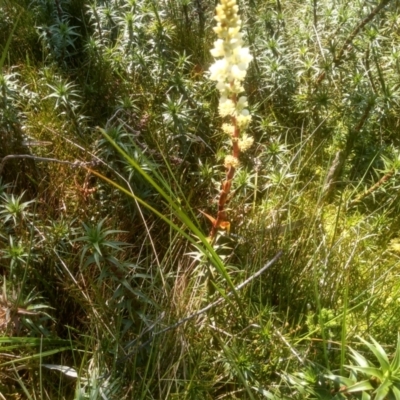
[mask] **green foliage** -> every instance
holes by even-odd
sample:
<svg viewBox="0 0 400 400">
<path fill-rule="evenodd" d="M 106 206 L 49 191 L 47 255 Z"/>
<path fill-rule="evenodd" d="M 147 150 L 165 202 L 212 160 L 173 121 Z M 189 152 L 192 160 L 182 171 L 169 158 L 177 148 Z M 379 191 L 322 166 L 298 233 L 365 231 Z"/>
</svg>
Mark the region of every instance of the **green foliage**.
<svg viewBox="0 0 400 400">
<path fill-rule="evenodd" d="M 105 221 L 105 218 L 95 226 L 90 226 L 83 224 L 85 232 L 85 235 L 74 240 L 86 242 L 81 251 L 81 262 L 84 267 L 94 263 L 101 269 L 101 262 L 110 262 L 118 264 L 118 260 L 110 254 L 110 250 L 114 252 L 122 251 L 122 247 L 125 243 L 108 239 L 108 236 L 123 232 L 119 230 L 107 230 L 102 227 Z"/>
<path fill-rule="evenodd" d="M 370 355 L 374 355 L 380 365 L 377 366 L 372 364 L 366 357 L 356 350 L 349 348 L 353 364 L 346 366 L 349 371 L 349 377 L 345 377 L 340 375 L 336 375 L 329 371 L 318 369 L 315 365 L 305 368 L 303 372 L 296 373 L 295 375 L 288 375 L 284 377 L 288 384 L 293 389 L 297 389 L 305 398 L 322 399 L 344 399 L 349 398 L 367 400 L 399 399 L 399 359 L 400 351 L 398 339 L 396 350 L 390 362 L 388 355 L 380 344 L 371 337 L 371 343 L 360 338 L 361 342 L 368 348 Z"/>
<path fill-rule="evenodd" d="M 216 216 L 217 198 L 224 175 L 223 161 L 231 147 L 221 130 L 217 91 L 208 76 L 214 38 L 214 2 L 195 0 L 53 0 L 0 0 L 0 284 L 0 397 L 55 399 L 261 399 L 395 399 L 399 398 L 399 349 L 392 351 L 400 321 L 398 269 L 400 254 L 398 116 L 400 112 L 399 3 L 390 1 L 266 0 L 238 1 L 246 40 L 254 57 L 245 84 L 253 120 L 248 130 L 256 142 L 240 159 L 226 209 L 232 232 L 220 231 L 212 247 L 208 241 L 209 223 L 200 212 Z M 233 289 L 255 273 L 281 249 L 284 255 L 264 273 L 239 290 Z M 169 330 L 170 326 L 220 298 L 227 300 Z M 375 337 L 356 346 L 356 337 Z"/>
<path fill-rule="evenodd" d="M 400 366 L 400 342 L 398 337 L 397 347 L 391 363 L 388 356 L 380 344 L 371 338 L 372 344 L 362 339 L 362 341 L 375 356 L 379 363 L 378 367 L 371 365 L 364 356 L 351 348 L 351 356 L 355 364 L 348 367 L 356 373 L 359 373 L 367 378 L 370 383 L 370 387 L 368 387 L 366 383 L 363 390 L 374 389 L 373 394 L 373 399 L 380 400 L 387 398 L 392 399 L 396 399 L 400 398 L 400 392 L 399 388 L 400 380 L 399 370 Z M 357 390 L 362 390 L 359 386 Z M 352 391 L 355 391 L 354 386 Z"/>
</svg>

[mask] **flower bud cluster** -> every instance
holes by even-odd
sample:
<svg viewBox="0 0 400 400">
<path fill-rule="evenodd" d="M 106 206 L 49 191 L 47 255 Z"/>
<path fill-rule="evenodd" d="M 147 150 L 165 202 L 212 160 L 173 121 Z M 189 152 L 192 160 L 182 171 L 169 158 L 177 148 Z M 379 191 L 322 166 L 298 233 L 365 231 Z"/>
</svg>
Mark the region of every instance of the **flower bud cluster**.
<svg viewBox="0 0 400 400">
<path fill-rule="evenodd" d="M 244 132 L 248 126 L 251 120 L 250 112 L 249 114 L 247 97 L 238 95 L 245 90 L 242 85 L 244 79 L 250 62 L 252 58 L 247 47 L 243 47 L 243 36 L 240 31 L 241 25 L 241 20 L 238 14 L 238 6 L 235 0 L 220 0 L 220 4 L 216 8 L 216 17 L 217 25 L 214 30 L 218 36 L 211 53 L 215 58 L 218 58 L 210 68 L 210 79 L 217 82 L 216 86 L 220 93 L 219 108 L 219 113 L 221 117 L 226 117 L 230 116 L 233 124 L 224 124 L 222 128 L 224 132 L 231 136 L 233 142 L 237 142 L 240 150 L 245 152 L 252 144 L 254 139 L 246 135 L 242 135 L 239 139 L 239 132 Z M 239 164 L 229 159 L 224 163 L 227 165 Z"/>
</svg>

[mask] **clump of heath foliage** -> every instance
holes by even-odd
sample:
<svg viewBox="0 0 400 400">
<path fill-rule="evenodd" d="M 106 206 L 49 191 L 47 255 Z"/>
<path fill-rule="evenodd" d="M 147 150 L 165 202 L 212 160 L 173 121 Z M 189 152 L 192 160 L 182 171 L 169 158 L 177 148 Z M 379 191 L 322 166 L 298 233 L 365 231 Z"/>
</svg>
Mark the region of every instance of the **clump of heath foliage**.
<svg viewBox="0 0 400 400">
<path fill-rule="evenodd" d="M 208 1 L 90 0 L 4 0 L 0 6 L 0 399 L 85 399 L 395 399 L 400 398 L 398 325 L 400 321 L 398 269 L 400 252 L 398 191 L 400 160 L 398 135 L 400 58 L 400 4 L 387 0 L 362 1 L 222 0 L 218 5 Z"/>
</svg>

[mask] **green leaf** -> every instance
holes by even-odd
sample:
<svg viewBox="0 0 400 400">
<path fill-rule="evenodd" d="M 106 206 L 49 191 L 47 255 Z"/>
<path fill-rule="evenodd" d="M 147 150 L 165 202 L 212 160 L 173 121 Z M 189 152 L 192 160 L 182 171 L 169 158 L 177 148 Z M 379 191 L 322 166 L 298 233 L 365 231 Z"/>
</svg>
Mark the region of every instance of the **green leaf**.
<svg viewBox="0 0 400 400">
<path fill-rule="evenodd" d="M 13 34 L 19 22 L 22 12 L 18 15 L 18 16 L 13 27 L 11 32 L 3 49 L 2 54 L 0 61 L 0 71 L 2 70 L 5 60 L 7 56 L 8 50 L 10 46 Z"/>
<path fill-rule="evenodd" d="M 52 370 L 60 371 L 61 372 L 67 376 L 73 378 L 78 378 L 79 376 L 77 371 L 73 368 L 68 366 L 52 364 L 41 364 L 41 366 L 49 369 Z"/>
<path fill-rule="evenodd" d="M 45 351 L 35 354 L 18 358 L 11 361 L 3 362 L 5 363 L 0 364 L 0 367 L 12 364 L 14 364 L 35 359 L 40 359 L 57 354 L 64 351 L 71 350 L 71 347 L 62 347 L 56 349 Z"/>
<path fill-rule="evenodd" d="M 372 390 L 374 389 L 369 380 L 363 380 L 365 381 L 358 382 L 351 386 L 347 387 L 346 392 L 350 392 L 349 393 L 361 391 Z"/>
<path fill-rule="evenodd" d="M 393 385 L 392 388 L 392 393 L 393 393 L 396 400 L 400 400 L 400 391 L 397 387 Z"/>
<path fill-rule="evenodd" d="M 340 385 L 344 385 L 347 387 L 354 385 L 356 381 L 350 378 L 348 378 L 338 375 L 328 374 L 330 375 L 325 375 L 326 378 L 333 381 L 334 382 L 338 383 Z"/>
<path fill-rule="evenodd" d="M 171 220 L 160 213 L 143 200 L 119 185 L 115 182 L 99 173 L 93 170 L 92 173 L 98 176 L 111 184 L 134 199 L 157 215 L 170 225 L 175 231 L 181 234 L 191 242 L 200 251 L 209 259 L 216 269 L 224 279 L 230 288 L 239 306 L 242 306 L 232 281 L 221 258 L 217 254 L 205 235 L 201 231 L 197 226 L 182 209 L 178 200 L 173 198 L 173 193 L 170 188 L 167 189 L 168 193 L 137 163 L 135 159 L 128 155 L 103 129 L 99 128 L 102 133 L 127 162 L 163 197 L 173 210 L 174 213 L 180 220 L 201 242 L 202 246 L 197 243 L 194 239 L 175 224 Z M 158 172 L 153 171 L 156 177 Z"/>
<path fill-rule="evenodd" d="M 372 344 L 361 338 L 359 338 L 374 354 L 378 360 L 381 366 L 381 367 L 384 371 L 388 371 L 390 369 L 390 365 L 388 357 L 386 353 L 379 343 L 377 342 L 371 337 L 373 344 Z"/>
<path fill-rule="evenodd" d="M 371 400 L 371 396 L 366 392 L 363 392 L 362 395 L 361 400 Z"/>
<path fill-rule="evenodd" d="M 278 400 L 279 398 L 275 396 L 275 395 L 268 391 L 263 388 L 259 387 L 252 387 L 253 391 L 254 390 L 262 396 L 268 399 L 273 400 Z"/>
<path fill-rule="evenodd" d="M 400 369 L 400 334 L 398 334 L 396 350 L 392 361 L 391 364 L 391 369 L 393 373 L 398 372 L 396 371 Z"/>
<path fill-rule="evenodd" d="M 390 390 L 391 382 L 388 380 L 387 380 L 381 384 L 377 389 L 375 393 L 375 400 L 384 400 L 388 394 Z"/>
<path fill-rule="evenodd" d="M 0 337 L 0 345 L 7 344 L 23 346 L 31 346 L 50 345 L 55 346 L 62 345 L 66 345 L 71 342 L 70 340 L 60 339 L 39 338 L 29 337 Z M 4 350 L 4 346 L 0 346 L 0 350 Z"/>
<path fill-rule="evenodd" d="M 382 381 L 385 379 L 384 374 L 381 370 L 381 369 L 374 367 L 361 367 L 348 365 L 347 368 L 361 372 L 368 376 L 373 376 L 377 378 L 381 381 Z"/>
<path fill-rule="evenodd" d="M 366 358 L 356 351 L 351 348 L 350 349 L 350 350 L 352 354 L 351 356 L 354 361 L 359 365 L 357 366 L 365 367 L 369 367 L 370 365 L 367 360 Z"/>
</svg>

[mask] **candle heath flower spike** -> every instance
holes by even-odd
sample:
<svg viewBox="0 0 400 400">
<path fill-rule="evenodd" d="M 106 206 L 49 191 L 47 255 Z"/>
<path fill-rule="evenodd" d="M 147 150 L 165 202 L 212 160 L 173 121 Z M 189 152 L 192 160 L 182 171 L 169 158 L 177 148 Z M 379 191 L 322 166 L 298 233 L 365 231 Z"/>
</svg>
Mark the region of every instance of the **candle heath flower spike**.
<svg viewBox="0 0 400 400">
<path fill-rule="evenodd" d="M 230 96 L 243 92 L 242 82 L 245 78 L 247 69 L 252 58 L 247 47 L 243 47 L 242 33 L 240 32 L 241 22 L 238 12 L 238 7 L 235 0 L 222 0 L 216 9 L 216 16 L 217 26 L 213 29 L 218 36 L 218 40 L 214 41 L 214 47 L 210 53 L 216 58 L 223 58 L 217 60 L 210 68 L 210 79 L 217 82 L 217 88 L 221 93 L 220 105 L 233 100 Z M 240 115 L 240 107 L 243 111 L 243 105 L 248 100 L 243 96 L 237 103 L 238 108 L 236 117 Z"/>
<path fill-rule="evenodd" d="M 251 121 L 251 116 L 248 109 L 247 97 L 240 95 L 244 90 L 242 84 L 245 78 L 247 70 L 252 58 L 248 48 L 243 46 L 243 36 L 240 31 L 242 22 L 238 13 L 239 9 L 236 0 L 220 0 L 220 4 L 216 8 L 216 17 L 217 25 L 214 30 L 218 37 L 211 52 L 216 59 L 209 69 L 211 80 L 216 81 L 216 87 L 220 94 L 218 110 L 221 117 L 230 119 L 229 122 L 223 124 L 222 129 L 232 140 L 232 154 L 227 156 L 224 163 L 226 170 L 225 180 L 221 184 L 221 189 L 219 197 L 217 217 L 214 221 L 210 236 L 214 238 L 219 228 L 229 226 L 229 222 L 226 219 L 225 205 L 228 200 L 228 196 L 235 171 L 239 166 L 239 155 L 250 148 L 253 143 L 253 138 L 244 133 Z"/>
</svg>

